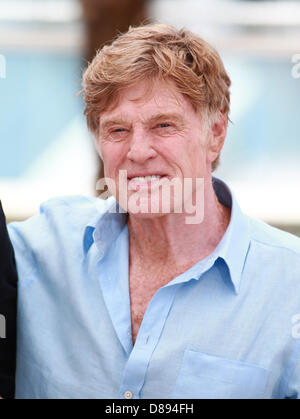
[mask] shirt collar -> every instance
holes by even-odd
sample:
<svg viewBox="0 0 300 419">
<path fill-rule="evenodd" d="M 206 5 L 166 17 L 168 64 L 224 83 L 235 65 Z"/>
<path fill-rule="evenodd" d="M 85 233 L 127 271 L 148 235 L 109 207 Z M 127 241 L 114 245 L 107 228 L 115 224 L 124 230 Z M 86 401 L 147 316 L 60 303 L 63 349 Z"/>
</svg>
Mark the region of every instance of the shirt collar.
<svg viewBox="0 0 300 419">
<path fill-rule="evenodd" d="M 229 186 L 223 181 L 213 176 L 213 187 L 220 202 L 231 209 L 231 215 L 230 222 L 222 239 L 213 253 L 216 259 L 221 257 L 228 267 L 230 279 L 237 295 L 240 287 L 241 277 L 247 254 L 250 242 L 248 219 L 242 212 Z M 107 201 L 101 203 L 101 216 L 98 212 L 96 217 L 86 226 L 83 239 L 83 247 L 85 255 L 94 242 L 100 253 L 100 257 L 103 257 L 106 251 L 114 240 L 115 241 L 127 222 L 127 213 L 124 213 L 114 198 L 110 197 Z"/>
<path fill-rule="evenodd" d="M 83 245 L 84 255 L 88 252 L 93 243 L 95 243 L 100 253 L 100 257 L 103 257 L 105 253 L 113 241 L 115 241 L 118 236 L 127 222 L 127 213 L 119 206 L 114 197 L 110 197 L 105 201 L 101 200 L 99 203 L 97 214 L 85 228 L 83 240 Z"/>
<path fill-rule="evenodd" d="M 216 254 L 223 259 L 227 266 L 229 271 L 231 281 L 234 287 L 236 294 L 238 294 L 243 270 L 245 263 L 250 243 L 250 237 L 248 217 L 242 212 L 233 193 L 227 184 L 218 178 L 213 177 L 213 187 L 220 203 L 230 208 L 231 208 L 231 215 L 230 222 L 222 239 L 216 249 Z"/>
</svg>

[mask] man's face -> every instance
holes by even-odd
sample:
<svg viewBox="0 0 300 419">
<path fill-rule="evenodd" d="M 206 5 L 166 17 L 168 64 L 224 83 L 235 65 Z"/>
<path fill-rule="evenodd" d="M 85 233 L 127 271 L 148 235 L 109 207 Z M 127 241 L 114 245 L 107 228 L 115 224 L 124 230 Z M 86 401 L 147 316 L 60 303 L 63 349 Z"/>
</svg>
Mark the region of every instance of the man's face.
<svg viewBox="0 0 300 419">
<path fill-rule="evenodd" d="M 209 146 L 211 134 L 201 117 L 200 113 L 196 112 L 189 101 L 178 91 L 172 82 L 157 81 L 149 91 L 149 82 L 145 81 L 122 90 L 118 104 L 113 110 L 102 113 L 100 117 L 99 134 L 99 150 L 104 163 L 105 178 L 111 178 L 115 183 L 118 192 L 119 188 L 119 170 L 127 170 L 126 184 L 128 199 L 138 196 L 138 194 L 160 198 L 158 185 L 165 181 L 177 178 L 183 186 L 185 178 L 206 178 L 210 173 L 210 163 L 217 156 L 210 152 Z M 109 188 L 111 193 L 115 195 L 123 208 L 125 198 Z M 171 198 L 171 205 L 170 212 L 174 212 L 175 201 Z M 151 180 L 145 176 L 155 176 Z M 126 207 L 130 214 L 130 205 Z"/>
</svg>

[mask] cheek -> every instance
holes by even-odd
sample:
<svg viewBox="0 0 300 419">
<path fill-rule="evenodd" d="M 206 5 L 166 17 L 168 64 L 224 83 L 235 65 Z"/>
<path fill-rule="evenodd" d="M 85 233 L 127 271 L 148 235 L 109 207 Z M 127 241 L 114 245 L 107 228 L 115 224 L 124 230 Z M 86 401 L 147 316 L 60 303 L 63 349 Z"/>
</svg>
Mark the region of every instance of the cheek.
<svg viewBox="0 0 300 419">
<path fill-rule="evenodd" d="M 102 159 L 104 164 L 105 169 L 107 172 L 111 172 L 116 169 L 119 169 L 120 164 L 121 164 L 124 159 L 125 154 L 124 145 L 119 143 L 111 144 L 113 143 L 103 143 L 101 146 Z"/>
<path fill-rule="evenodd" d="M 185 169 L 191 165 L 192 157 L 195 156 L 195 152 L 187 140 L 180 138 L 166 144 L 160 148 L 160 154 L 162 154 L 167 162 L 171 165 L 175 165 L 181 170 Z"/>
<path fill-rule="evenodd" d="M 190 177 L 196 177 L 203 178 L 206 171 L 206 163 L 207 149 L 206 145 L 200 142 L 195 142 L 186 150 L 185 159 L 185 166 L 186 170 L 189 174 Z"/>
</svg>

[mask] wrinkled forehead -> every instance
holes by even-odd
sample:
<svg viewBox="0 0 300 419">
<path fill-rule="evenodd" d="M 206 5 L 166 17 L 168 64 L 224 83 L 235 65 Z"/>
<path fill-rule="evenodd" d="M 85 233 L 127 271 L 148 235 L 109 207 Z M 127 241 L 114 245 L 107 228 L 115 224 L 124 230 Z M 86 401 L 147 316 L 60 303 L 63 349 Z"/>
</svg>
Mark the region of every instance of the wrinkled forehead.
<svg viewBox="0 0 300 419">
<path fill-rule="evenodd" d="M 192 111 L 193 107 L 189 100 L 179 92 L 174 82 L 170 80 L 144 80 L 121 89 L 120 89 L 110 104 L 100 116 L 100 123 L 104 122 L 108 119 L 125 114 L 131 110 L 134 111 L 154 112 L 161 113 L 172 110 L 183 113 Z"/>
</svg>

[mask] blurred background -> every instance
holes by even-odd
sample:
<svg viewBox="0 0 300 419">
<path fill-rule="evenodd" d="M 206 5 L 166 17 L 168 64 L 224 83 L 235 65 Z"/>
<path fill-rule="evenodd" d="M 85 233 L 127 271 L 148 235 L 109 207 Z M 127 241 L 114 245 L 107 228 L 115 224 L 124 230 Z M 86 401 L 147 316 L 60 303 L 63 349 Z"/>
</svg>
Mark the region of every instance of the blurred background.
<svg viewBox="0 0 300 419">
<path fill-rule="evenodd" d="M 244 212 L 300 236 L 300 1 L 192 0 L 0 0 L 0 198 L 9 221 L 24 219 L 38 212 L 40 202 L 54 196 L 73 194 L 96 195 L 96 179 L 101 173 L 101 167 L 85 124 L 82 97 L 75 94 L 81 89 L 81 74 L 97 49 L 133 24 L 155 21 L 192 29 L 217 48 L 232 80 L 232 98 L 231 123 L 221 158 L 221 165 L 214 174 L 230 184 Z"/>
</svg>

